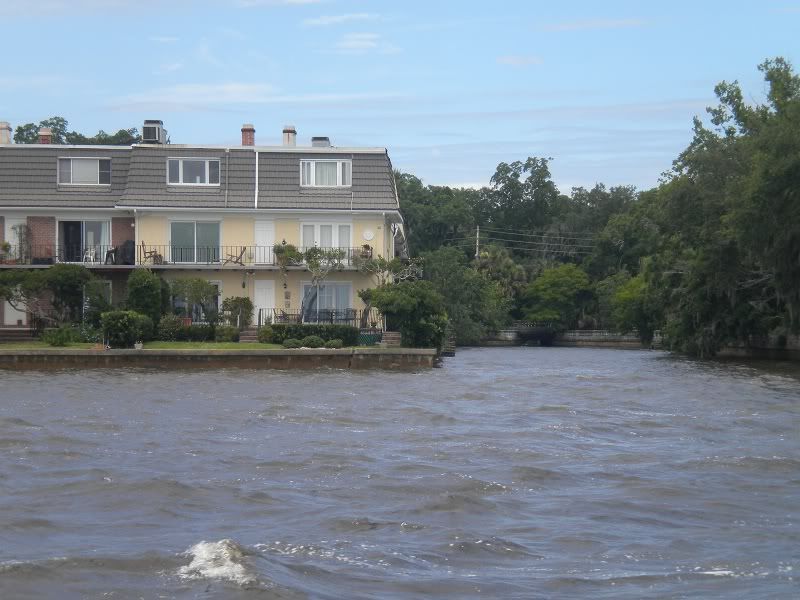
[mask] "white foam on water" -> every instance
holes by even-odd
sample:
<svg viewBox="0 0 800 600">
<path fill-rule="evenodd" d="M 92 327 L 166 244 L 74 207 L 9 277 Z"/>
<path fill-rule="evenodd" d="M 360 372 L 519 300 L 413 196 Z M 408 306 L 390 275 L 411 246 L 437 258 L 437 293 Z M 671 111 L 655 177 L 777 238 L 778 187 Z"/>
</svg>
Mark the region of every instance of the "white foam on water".
<svg viewBox="0 0 800 600">
<path fill-rule="evenodd" d="M 251 585 L 258 582 L 257 578 L 250 572 L 246 563 L 245 553 L 241 546 L 229 539 L 225 539 L 215 542 L 201 541 L 187 550 L 186 554 L 192 557 L 190 564 L 179 568 L 178 575 L 185 579 L 212 579 L 228 581 L 241 585 Z"/>
</svg>

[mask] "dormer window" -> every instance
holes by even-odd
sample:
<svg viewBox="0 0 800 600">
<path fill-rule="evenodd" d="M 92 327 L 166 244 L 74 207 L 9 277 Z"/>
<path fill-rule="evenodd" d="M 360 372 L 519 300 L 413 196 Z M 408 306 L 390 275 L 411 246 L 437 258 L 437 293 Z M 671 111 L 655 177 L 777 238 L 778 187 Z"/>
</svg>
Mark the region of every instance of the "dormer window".
<svg viewBox="0 0 800 600">
<path fill-rule="evenodd" d="M 352 161 L 348 160 L 303 160 L 301 163 L 301 186 L 306 187 L 346 187 L 351 186 Z"/>
<path fill-rule="evenodd" d="M 58 185 L 110 185 L 111 181 L 111 159 L 103 158 L 58 158 Z"/>
<path fill-rule="evenodd" d="M 216 159 L 174 158 L 168 158 L 167 179 L 169 185 L 204 185 L 217 186 L 220 182 L 220 161 Z"/>
</svg>

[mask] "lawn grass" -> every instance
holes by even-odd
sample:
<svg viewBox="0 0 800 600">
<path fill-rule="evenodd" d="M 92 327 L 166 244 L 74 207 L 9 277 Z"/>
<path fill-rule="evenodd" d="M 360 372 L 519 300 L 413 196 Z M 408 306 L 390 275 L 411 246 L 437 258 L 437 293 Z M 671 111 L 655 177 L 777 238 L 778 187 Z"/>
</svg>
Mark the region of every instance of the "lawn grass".
<svg viewBox="0 0 800 600">
<path fill-rule="evenodd" d="M 0 350 L 27 350 L 50 349 L 87 349 L 91 348 L 96 344 L 90 343 L 74 343 L 61 347 L 55 347 L 41 341 L 26 341 L 24 342 L 0 342 Z"/>
</svg>

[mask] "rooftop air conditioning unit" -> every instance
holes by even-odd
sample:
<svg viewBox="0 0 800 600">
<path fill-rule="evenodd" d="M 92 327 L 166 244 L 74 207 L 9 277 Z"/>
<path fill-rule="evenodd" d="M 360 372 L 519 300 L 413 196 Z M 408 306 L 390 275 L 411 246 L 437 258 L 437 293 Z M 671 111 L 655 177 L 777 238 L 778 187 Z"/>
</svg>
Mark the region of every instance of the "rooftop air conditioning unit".
<svg viewBox="0 0 800 600">
<path fill-rule="evenodd" d="M 143 143 L 152 144 L 165 144 L 167 139 L 167 132 L 163 127 L 163 122 L 160 120 L 145 120 L 142 132 L 142 139 Z"/>
</svg>

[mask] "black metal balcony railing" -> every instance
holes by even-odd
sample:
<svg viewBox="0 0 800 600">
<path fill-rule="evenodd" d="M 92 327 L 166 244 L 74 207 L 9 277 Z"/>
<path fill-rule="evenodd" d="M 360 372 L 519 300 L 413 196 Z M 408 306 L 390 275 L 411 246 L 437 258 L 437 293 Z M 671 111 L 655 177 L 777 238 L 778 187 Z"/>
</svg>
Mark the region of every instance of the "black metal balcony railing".
<svg viewBox="0 0 800 600">
<path fill-rule="evenodd" d="M 23 246 L 17 245 L 4 246 L 0 243 L 0 264 L 41 265 L 60 263 L 79 263 L 91 265 L 116 264 L 133 264 L 133 252 L 127 257 L 120 251 L 120 247 L 103 244 L 75 245 L 52 245 L 48 244 Z"/>
<path fill-rule="evenodd" d="M 177 264 L 197 264 L 230 266 L 303 266 L 306 262 L 306 255 L 309 250 L 316 250 L 331 259 L 337 260 L 344 266 L 354 266 L 359 258 L 371 258 L 373 254 L 372 248 L 357 247 L 353 248 L 288 247 L 283 245 L 269 246 L 245 245 L 221 246 L 199 246 L 149 245 L 143 242 L 137 248 L 137 264 L 158 265 Z"/>
<path fill-rule="evenodd" d="M 372 258 L 373 251 L 371 247 L 343 248 L 300 247 L 279 245 L 273 246 L 238 245 L 228 246 L 201 246 L 149 245 L 143 242 L 134 248 L 130 242 L 126 245 L 91 244 L 87 245 L 0 245 L 0 264 L 41 265 L 60 263 L 78 263 L 97 266 L 104 265 L 191 265 L 195 265 L 301 267 L 305 265 L 308 251 L 316 251 L 324 257 L 338 261 L 345 267 L 356 266 L 358 259 Z"/>
<path fill-rule="evenodd" d="M 347 308 L 343 309 L 313 309 L 304 311 L 296 310 L 268 309 L 257 309 L 256 327 L 272 324 L 304 323 L 325 324 L 343 324 L 357 327 L 374 329 L 383 327 L 383 317 L 377 309 L 356 309 Z"/>
</svg>

